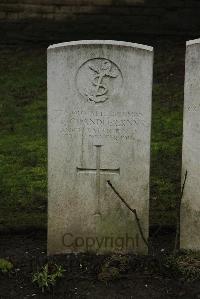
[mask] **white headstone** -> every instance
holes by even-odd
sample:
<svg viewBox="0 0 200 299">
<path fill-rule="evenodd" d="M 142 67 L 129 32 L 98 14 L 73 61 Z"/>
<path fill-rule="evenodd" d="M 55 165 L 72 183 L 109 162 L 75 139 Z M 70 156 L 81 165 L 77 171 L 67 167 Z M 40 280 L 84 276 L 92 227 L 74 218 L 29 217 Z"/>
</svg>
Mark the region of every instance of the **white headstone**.
<svg viewBox="0 0 200 299">
<path fill-rule="evenodd" d="M 53 45 L 48 48 L 48 163 L 49 200 L 48 209 L 48 254 L 92 251 L 97 253 L 114 252 L 124 252 L 147 253 L 147 247 L 141 237 L 134 216 L 121 201 L 108 184 L 108 179 L 130 206 L 137 211 L 145 237 L 148 238 L 149 196 L 150 144 L 151 122 L 152 82 L 153 50 L 151 47 L 126 42 L 108 41 L 79 41 Z"/>
<path fill-rule="evenodd" d="M 184 108 L 184 117 L 183 140 L 182 170 L 182 180 L 183 182 L 186 171 L 188 172 L 187 178 L 184 191 L 181 208 L 181 220 L 180 243 L 180 247 L 183 249 L 194 249 L 192 250 L 200 249 L 200 39 L 187 42 L 186 57 L 185 91 Z"/>
</svg>

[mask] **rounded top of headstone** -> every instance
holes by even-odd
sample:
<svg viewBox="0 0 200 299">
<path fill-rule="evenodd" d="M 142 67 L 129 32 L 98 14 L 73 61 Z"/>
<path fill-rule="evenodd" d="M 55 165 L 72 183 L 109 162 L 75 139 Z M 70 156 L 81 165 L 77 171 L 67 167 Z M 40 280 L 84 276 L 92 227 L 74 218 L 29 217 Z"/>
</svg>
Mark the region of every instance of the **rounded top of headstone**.
<svg viewBox="0 0 200 299">
<path fill-rule="evenodd" d="M 153 52 L 153 47 L 140 44 L 136 43 L 126 42 L 122 41 L 106 40 L 79 40 L 81 41 L 76 41 L 66 42 L 50 45 L 48 48 L 48 50 L 64 47 L 72 46 L 89 45 L 109 45 L 118 46 L 135 48 L 148 51 Z"/>
<path fill-rule="evenodd" d="M 200 38 L 198 39 L 190 40 L 186 42 L 186 46 L 188 46 L 196 44 L 200 44 Z"/>
</svg>

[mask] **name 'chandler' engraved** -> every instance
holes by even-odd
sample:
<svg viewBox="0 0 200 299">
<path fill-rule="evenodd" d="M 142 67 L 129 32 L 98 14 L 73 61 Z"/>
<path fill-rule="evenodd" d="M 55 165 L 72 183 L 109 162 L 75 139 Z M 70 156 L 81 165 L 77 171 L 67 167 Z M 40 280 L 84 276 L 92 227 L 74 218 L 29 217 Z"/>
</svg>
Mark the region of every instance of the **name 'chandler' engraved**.
<svg viewBox="0 0 200 299">
<path fill-rule="evenodd" d="M 102 103 L 106 102 L 109 98 L 112 98 L 118 94 L 120 89 L 122 85 L 122 81 L 123 81 L 121 72 L 117 65 L 113 62 L 107 59 L 101 58 L 97 58 L 86 61 L 80 68 L 77 73 L 76 80 L 77 88 L 79 92 L 87 101 L 92 102 L 96 104 L 98 103 Z"/>
<path fill-rule="evenodd" d="M 73 137 L 78 134 L 82 134 L 82 131 L 84 127 L 84 132 L 89 138 L 98 137 L 107 138 L 115 140 L 120 140 L 124 139 L 127 140 L 131 140 L 135 139 L 135 133 L 139 130 L 140 132 L 144 131 L 145 132 L 148 125 L 145 121 L 142 113 L 131 112 L 119 112 L 108 114 L 106 114 L 100 111 L 96 114 L 88 111 L 73 111 L 67 114 L 65 118 L 63 118 L 62 125 L 63 129 L 62 132 L 70 137 Z"/>
</svg>

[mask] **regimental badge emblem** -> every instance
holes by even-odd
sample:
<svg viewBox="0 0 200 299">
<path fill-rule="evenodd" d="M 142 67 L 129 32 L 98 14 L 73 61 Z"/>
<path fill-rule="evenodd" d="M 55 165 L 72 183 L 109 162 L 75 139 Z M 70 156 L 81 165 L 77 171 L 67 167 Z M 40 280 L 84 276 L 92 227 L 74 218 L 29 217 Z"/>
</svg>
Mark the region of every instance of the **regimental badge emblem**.
<svg viewBox="0 0 200 299">
<path fill-rule="evenodd" d="M 118 95 L 123 83 L 123 79 L 122 74 L 119 68 L 115 63 L 110 60 L 103 58 L 96 58 L 87 61 L 80 67 L 77 73 L 76 80 L 77 88 L 80 94 L 88 101 L 94 103 L 103 103 L 114 97 Z"/>
</svg>

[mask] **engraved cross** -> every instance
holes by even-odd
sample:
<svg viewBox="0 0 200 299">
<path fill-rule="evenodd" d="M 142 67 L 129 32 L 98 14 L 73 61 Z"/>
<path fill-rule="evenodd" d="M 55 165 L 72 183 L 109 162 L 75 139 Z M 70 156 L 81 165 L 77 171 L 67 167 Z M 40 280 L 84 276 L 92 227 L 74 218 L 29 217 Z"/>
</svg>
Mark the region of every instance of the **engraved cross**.
<svg viewBox="0 0 200 299">
<path fill-rule="evenodd" d="M 81 168 L 77 167 L 77 172 L 80 173 L 87 173 L 85 174 L 91 173 L 96 175 L 96 191 L 97 205 L 95 213 L 96 215 L 100 215 L 100 192 L 101 188 L 100 187 L 101 179 L 101 175 L 104 174 L 120 174 L 120 168 L 113 169 L 109 169 L 101 168 L 101 149 L 102 145 L 94 145 L 96 148 L 96 168 Z"/>
</svg>

